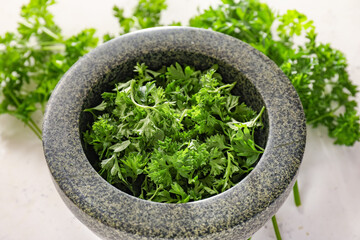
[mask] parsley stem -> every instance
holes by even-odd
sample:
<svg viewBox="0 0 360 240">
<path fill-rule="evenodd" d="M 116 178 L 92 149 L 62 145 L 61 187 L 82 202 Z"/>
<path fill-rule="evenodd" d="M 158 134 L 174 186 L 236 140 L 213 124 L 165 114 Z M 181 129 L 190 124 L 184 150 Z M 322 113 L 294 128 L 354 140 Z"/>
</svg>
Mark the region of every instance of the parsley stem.
<svg viewBox="0 0 360 240">
<path fill-rule="evenodd" d="M 148 106 L 139 104 L 135 101 L 134 96 L 134 90 L 135 80 L 133 80 L 131 81 L 130 90 L 130 96 L 133 103 L 137 106 L 145 109 L 149 109 L 156 110 L 155 107 L 157 105 L 153 106 Z"/>
<path fill-rule="evenodd" d="M 294 185 L 293 190 L 295 204 L 298 208 L 301 204 L 301 200 L 299 191 L 298 186 L 298 182 L 296 181 Z"/>
<path fill-rule="evenodd" d="M 179 118 L 179 123 L 181 123 L 184 117 L 185 117 L 188 110 L 189 109 L 185 109 L 182 113 L 180 119 Z"/>
<path fill-rule="evenodd" d="M 276 218 L 275 214 L 272 218 L 272 222 L 276 237 L 277 240 L 282 240 L 282 239 L 279 229 Z"/>
<path fill-rule="evenodd" d="M 44 33 L 56 40 L 60 40 L 60 36 L 55 33 L 48 28 L 44 26 L 40 26 L 39 30 L 40 29 L 41 29 L 43 33 Z"/>
<path fill-rule="evenodd" d="M 42 134 L 40 129 L 34 121 L 30 116 L 26 116 L 28 117 L 27 121 L 24 119 L 22 120 L 25 124 L 26 125 L 31 129 L 40 140 L 43 138 L 41 136 Z M 16 108 L 18 108 L 20 105 L 20 103 L 16 96 L 10 91 L 7 91 L 7 93 L 13 101 Z"/>
<path fill-rule="evenodd" d="M 42 46 L 41 49 L 38 50 L 42 51 L 64 51 L 66 47 L 63 45 L 45 45 L 47 46 Z"/>
<path fill-rule="evenodd" d="M 158 191 L 162 189 L 162 185 L 161 185 L 155 190 L 154 194 L 150 197 L 152 198 L 147 199 L 150 201 L 157 195 Z"/>
<path fill-rule="evenodd" d="M 253 122 L 257 122 L 257 121 L 262 115 L 265 109 L 265 107 L 263 106 L 260 111 L 258 115 L 256 116 L 254 120 L 251 121 Z"/>
<path fill-rule="evenodd" d="M 223 89 L 230 88 L 230 90 L 235 86 L 236 82 L 235 82 L 231 84 L 227 84 L 215 89 L 215 90 L 210 91 L 208 92 L 216 93 Z"/>
<path fill-rule="evenodd" d="M 41 136 L 42 132 L 42 131 L 39 127 L 34 121 L 34 120 L 30 117 L 29 121 L 38 132 Z"/>
<path fill-rule="evenodd" d="M 25 123 L 34 133 L 41 141 L 42 139 L 41 132 L 40 132 L 35 128 L 38 128 L 36 124 L 34 123 L 33 125 L 29 124 L 30 123 Z M 35 124 L 35 127 L 34 125 Z"/>
<path fill-rule="evenodd" d="M 312 124 L 323 119 L 327 117 L 333 117 L 335 112 L 341 107 L 340 105 L 338 106 L 331 111 L 324 114 L 314 119 L 307 121 L 307 124 Z"/>
<path fill-rule="evenodd" d="M 226 188 L 228 185 L 228 183 L 231 171 L 231 163 L 232 159 L 234 159 L 233 155 L 229 152 L 227 153 L 228 155 L 228 159 L 227 166 L 224 177 L 225 179 L 224 186 L 223 184 L 222 192 L 226 190 Z"/>
</svg>

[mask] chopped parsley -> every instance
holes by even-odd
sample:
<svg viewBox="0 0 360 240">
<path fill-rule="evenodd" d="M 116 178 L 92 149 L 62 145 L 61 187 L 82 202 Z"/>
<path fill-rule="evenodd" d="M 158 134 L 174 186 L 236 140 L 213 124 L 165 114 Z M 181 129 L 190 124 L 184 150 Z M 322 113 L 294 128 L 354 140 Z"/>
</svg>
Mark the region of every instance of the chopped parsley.
<svg viewBox="0 0 360 240">
<path fill-rule="evenodd" d="M 221 75 L 216 72 L 216 66 L 204 72 L 198 71 L 189 66 L 183 67 L 177 63 L 168 67 L 164 67 L 157 71 L 149 70 L 145 64 L 136 64 L 135 69 L 135 77 L 129 81 L 118 83 L 112 92 L 103 92 L 102 101 L 98 106 L 84 110 L 93 114 L 94 122 L 83 134 L 85 143 L 93 147 L 99 159 L 98 164 L 99 172 L 107 181 L 121 189 L 137 197 L 158 202 L 175 203 L 182 203 L 204 199 L 222 192 L 232 187 L 247 175 L 253 168 L 264 149 L 254 142 L 254 135 L 255 129 L 262 126 L 261 117 L 264 111 L 264 106 L 259 113 L 239 101 L 239 97 L 230 94 L 237 82 L 229 84 L 222 83 Z"/>
</svg>

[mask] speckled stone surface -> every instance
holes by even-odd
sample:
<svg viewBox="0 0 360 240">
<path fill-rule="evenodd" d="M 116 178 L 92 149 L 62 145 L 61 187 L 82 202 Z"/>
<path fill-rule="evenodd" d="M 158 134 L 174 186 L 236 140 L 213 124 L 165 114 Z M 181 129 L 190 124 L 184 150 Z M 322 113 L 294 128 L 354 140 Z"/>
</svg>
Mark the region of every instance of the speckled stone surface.
<svg viewBox="0 0 360 240">
<path fill-rule="evenodd" d="M 287 197 L 295 181 L 305 148 L 306 132 L 305 119 L 300 100 L 290 82 L 274 63 L 265 56 L 245 43 L 225 35 L 206 30 L 182 27 L 165 27 L 145 30 L 125 35 L 104 44 L 82 58 L 64 75 L 52 95 L 47 107 L 43 128 L 43 143 L 45 156 L 55 184 L 63 200 L 76 216 L 99 236 L 105 239 L 247 239 L 275 214 Z M 243 180 L 235 186 L 223 193 L 204 200 L 182 204 L 172 204 L 156 203 L 139 199 L 122 192 L 108 183 L 98 174 L 91 164 L 95 158 L 91 152 L 84 152 L 80 134 L 89 120 L 82 110 L 99 102 L 100 93 L 111 88 L 110 82 L 127 80 L 136 62 L 144 62 L 152 69 L 177 62 L 194 66 L 199 69 L 206 69 L 216 62 L 219 66 L 219 71 L 227 82 L 239 81 L 234 92 L 249 105 L 258 110 L 265 105 L 267 113 L 263 115 L 264 129 L 255 136 L 260 144 L 265 147 L 265 151 L 254 170 Z"/>
</svg>

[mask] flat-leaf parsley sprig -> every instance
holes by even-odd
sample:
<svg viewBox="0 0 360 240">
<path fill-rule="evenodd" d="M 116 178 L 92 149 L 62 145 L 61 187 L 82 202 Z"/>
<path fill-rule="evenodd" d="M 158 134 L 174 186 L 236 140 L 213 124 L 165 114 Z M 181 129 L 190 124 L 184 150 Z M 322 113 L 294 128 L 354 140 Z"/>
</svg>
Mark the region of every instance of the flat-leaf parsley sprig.
<svg viewBox="0 0 360 240">
<path fill-rule="evenodd" d="M 223 0 L 221 4 L 215 8 L 211 7 L 189 21 L 191 27 L 207 28 L 233 36 L 249 44 L 266 55 L 281 68 L 291 81 L 300 97 L 306 117 L 307 124 L 314 127 L 325 126 L 328 130 L 328 135 L 333 138 L 335 144 L 351 146 L 360 140 L 360 117 L 357 111 L 357 103 L 355 97 L 358 92 L 358 87 L 352 83 L 349 77 L 346 58 L 342 52 L 333 48 L 330 44 L 318 42 L 315 24 L 303 14 L 295 10 L 289 10 L 283 14 L 279 14 L 272 10 L 268 5 L 257 0 L 245 0 L 241 1 Z"/>
<path fill-rule="evenodd" d="M 94 120 L 90 128 L 83 134 L 85 142 L 93 148 L 99 157 L 99 173 L 111 183 L 123 190 L 139 198 L 160 202 L 173 203 L 182 203 L 204 199 L 229 189 L 241 180 L 252 170 L 264 149 L 253 141 L 255 129 L 262 126 L 261 118 L 264 108 L 257 113 L 240 101 L 239 97 L 230 94 L 237 82 L 229 84 L 222 83 L 220 74 L 216 73 L 216 66 L 207 71 L 198 71 L 189 66 L 183 67 L 177 63 L 166 68 L 164 67 L 158 71 L 149 70 L 145 64 L 136 64 L 135 69 L 136 76 L 131 80 L 117 84 L 113 92 L 106 92 L 102 94 L 103 101 L 97 106 L 84 110 L 93 114 Z"/>
<path fill-rule="evenodd" d="M 54 21 L 54 17 L 47 9 L 56 2 L 52 0 L 31 0 L 28 4 L 23 6 L 21 10 L 21 19 L 16 32 L 8 32 L 0 37 L 0 114 L 8 114 L 15 117 L 25 123 L 36 135 L 40 140 L 42 134 L 37 122 L 33 116 L 36 111 L 44 113 L 46 104 L 54 88 L 64 73 L 82 56 L 97 45 L 98 40 L 94 35 L 96 30 L 92 29 L 85 29 L 73 36 L 69 37 L 64 37 L 61 33 L 61 29 Z"/>
</svg>

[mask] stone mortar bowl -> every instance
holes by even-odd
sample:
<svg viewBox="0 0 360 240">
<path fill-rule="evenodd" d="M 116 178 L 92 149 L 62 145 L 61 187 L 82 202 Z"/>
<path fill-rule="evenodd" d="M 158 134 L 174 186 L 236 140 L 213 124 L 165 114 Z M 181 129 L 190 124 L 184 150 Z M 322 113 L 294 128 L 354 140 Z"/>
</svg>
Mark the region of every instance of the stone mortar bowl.
<svg viewBox="0 0 360 240">
<path fill-rule="evenodd" d="M 57 189 L 66 204 L 79 220 L 99 236 L 106 239 L 247 239 L 270 219 L 284 202 L 293 187 L 304 152 L 306 136 L 306 126 L 302 106 L 297 94 L 291 83 L 278 67 L 264 55 L 245 43 L 226 35 L 207 30 L 184 27 L 161 27 L 136 32 L 119 37 L 100 46 L 79 60 L 63 77 L 54 91 L 48 104 L 43 126 L 43 146 L 47 163 Z M 240 96 L 240 100 L 258 111 L 265 105 L 266 112 L 263 116 L 264 128 L 256 133 L 257 143 L 266 149 L 253 171 L 234 187 L 222 193 L 207 199 L 181 204 L 156 203 L 134 197 L 112 186 L 98 174 L 93 166 L 96 157 L 92 151 L 84 151 L 81 133 L 90 121 L 90 117 L 82 111 L 101 102 L 100 94 L 113 88 L 110 83 L 133 75 L 133 68 L 136 62 L 145 62 L 151 70 L 177 62 L 203 70 L 210 68 L 215 63 L 219 65 L 218 71 L 223 77 L 225 82 L 237 81 L 233 94 Z"/>
</svg>

